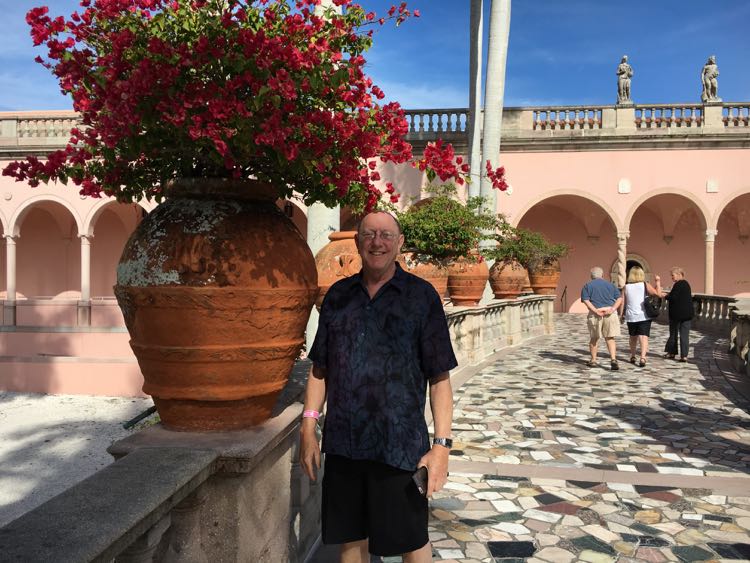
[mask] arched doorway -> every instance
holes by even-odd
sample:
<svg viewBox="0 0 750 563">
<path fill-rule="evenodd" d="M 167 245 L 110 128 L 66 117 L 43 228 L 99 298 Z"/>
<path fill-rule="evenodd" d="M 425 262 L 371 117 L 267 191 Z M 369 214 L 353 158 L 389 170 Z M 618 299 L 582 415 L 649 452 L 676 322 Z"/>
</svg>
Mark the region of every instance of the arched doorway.
<svg viewBox="0 0 750 563">
<path fill-rule="evenodd" d="M 39 200 L 23 210 L 15 226 L 20 234 L 16 246 L 16 285 L 18 293 L 30 298 L 79 298 L 81 282 L 79 229 L 77 223 L 70 210 L 64 205 L 55 201 Z"/>
<path fill-rule="evenodd" d="M 628 257 L 638 255 L 643 260 L 642 265 L 649 264 L 649 268 L 644 270 L 647 274 L 647 280 L 653 283 L 653 275 L 658 274 L 664 279 L 669 279 L 669 269 L 674 266 L 684 267 L 695 293 L 703 292 L 704 282 L 707 219 L 703 210 L 690 194 L 672 193 L 661 193 L 648 198 L 635 207 L 628 224 L 630 235 L 627 242 Z"/>
<path fill-rule="evenodd" d="M 643 256 L 629 252 L 626 257 L 626 279 L 632 267 L 637 266 L 644 270 L 646 277 L 646 281 L 653 284 L 654 280 L 653 278 L 654 274 L 648 261 Z M 610 269 L 610 279 L 615 280 L 617 279 L 618 269 L 618 261 L 615 259 L 612 263 Z"/>
<path fill-rule="evenodd" d="M 617 230 L 615 222 L 606 210 L 596 202 L 578 194 L 552 195 L 538 202 L 521 216 L 516 226 L 541 233 L 552 243 L 567 243 L 570 248 L 569 254 L 560 260 L 561 277 L 556 290 L 555 311 L 570 312 L 585 312 L 586 308 L 580 300 L 580 291 L 582 286 L 589 281 L 590 270 L 594 266 L 606 268 L 617 255 Z"/>
<path fill-rule="evenodd" d="M 722 209 L 717 221 L 717 232 L 715 245 L 714 266 L 714 294 L 723 295 L 739 297 L 750 297 L 750 259 L 746 258 L 750 255 L 750 192 L 735 197 Z"/>
</svg>

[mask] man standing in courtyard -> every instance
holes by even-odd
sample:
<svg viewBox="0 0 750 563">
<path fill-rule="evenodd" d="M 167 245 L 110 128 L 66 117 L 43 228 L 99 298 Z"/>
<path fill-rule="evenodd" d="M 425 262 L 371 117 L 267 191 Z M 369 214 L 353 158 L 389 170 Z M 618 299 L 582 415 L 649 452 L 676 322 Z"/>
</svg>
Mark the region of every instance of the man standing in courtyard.
<svg viewBox="0 0 750 563">
<path fill-rule="evenodd" d="M 589 346 L 591 358 L 586 364 L 590 367 L 596 367 L 599 340 L 604 337 L 611 360 L 611 370 L 616 371 L 619 367 L 616 357 L 616 346 L 615 337 L 620 336 L 620 324 L 618 312 L 622 299 L 619 291 L 615 285 L 602 279 L 603 272 L 602 268 L 597 266 L 590 270 L 591 280 L 583 286 L 581 293 L 581 299 L 588 309 L 587 325 L 589 330 L 590 339 Z"/>
<path fill-rule="evenodd" d="M 300 446 L 300 464 L 311 479 L 315 480 L 321 454 L 316 435 L 317 419 L 327 397 L 327 410 L 323 432 L 323 451 L 326 455 L 323 481 L 322 526 L 324 544 L 341 544 L 341 563 L 369 563 L 369 553 L 384 556 L 402 555 L 406 563 L 419 563 L 433 561 L 427 532 L 428 502 L 411 479 L 417 467 L 426 466 L 428 471 L 427 496 L 441 489 L 447 480 L 448 458 L 451 446 L 452 396 L 449 371 L 457 365 L 441 300 L 431 284 L 403 270 L 395 260 L 405 240 L 397 220 L 388 213 L 376 212 L 364 216 L 355 238 L 363 266 L 361 272 L 332 285 L 322 304 L 318 331 L 308 357 L 314 362 L 307 382 Z M 424 414 L 428 382 L 435 434 L 431 446 Z"/>
</svg>

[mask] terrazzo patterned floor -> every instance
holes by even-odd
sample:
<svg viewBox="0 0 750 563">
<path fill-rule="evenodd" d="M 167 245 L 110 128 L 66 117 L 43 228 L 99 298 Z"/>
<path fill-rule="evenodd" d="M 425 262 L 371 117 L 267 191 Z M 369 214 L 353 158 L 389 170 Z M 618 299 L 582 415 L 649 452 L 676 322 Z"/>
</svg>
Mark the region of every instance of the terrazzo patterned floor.
<svg viewBox="0 0 750 563">
<path fill-rule="evenodd" d="M 452 474 L 448 488 L 431 501 L 430 532 L 435 560 L 446 562 L 535 562 L 683 561 L 750 560 L 750 486 L 745 496 L 718 494 L 710 489 L 682 488 L 667 485 L 653 486 L 535 478 L 505 477 L 475 474 Z M 385 562 L 400 561 L 400 558 L 384 558 Z"/>
<path fill-rule="evenodd" d="M 688 364 L 663 359 L 653 352 L 644 368 L 629 364 L 626 337 L 620 339 L 620 371 L 613 372 L 608 367 L 588 368 L 587 333 L 581 317 L 560 314 L 555 335 L 536 340 L 513 351 L 496 364 L 481 371 L 455 393 L 453 459 L 510 464 L 530 464 L 560 467 L 591 467 L 622 471 L 686 475 L 732 476 L 745 474 L 750 466 L 750 402 L 735 391 L 722 375 L 713 357 L 714 339 L 693 334 L 695 345 Z M 660 350 L 666 338 L 666 327 L 653 325 L 651 343 Z"/>
<path fill-rule="evenodd" d="M 449 483 L 431 500 L 430 530 L 434 560 L 449 563 L 584 562 L 750 561 L 750 401 L 730 384 L 723 353 L 726 343 L 694 331 L 688 364 L 660 358 L 667 328 L 654 324 L 651 335 L 652 351 L 644 368 L 628 364 L 627 336 L 618 339 L 620 371 L 610 372 L 608 360 L 600 362 L 606 367 L 588 368 L 587 333 L 583 316 L 556 315 L 556 333 L 501 353 L 456 390 Z M 382 559 L 386 563 L 402 561 L 397 557 Z"/>
</svg>

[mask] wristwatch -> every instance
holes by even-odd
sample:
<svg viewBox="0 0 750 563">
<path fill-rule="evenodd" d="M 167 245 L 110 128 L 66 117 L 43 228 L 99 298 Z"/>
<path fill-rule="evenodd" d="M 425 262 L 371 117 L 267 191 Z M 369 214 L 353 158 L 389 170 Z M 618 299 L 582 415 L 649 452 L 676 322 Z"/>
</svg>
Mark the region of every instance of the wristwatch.
<svg viewBox="0 0 750 563">
<path fill-rule="evenodd" d="M 445 447 L 449 449 L 452 448 L 453 442 L 454 441 L 450 438 L 441 438 L 437 437 L 433 439 L 433 445 L 439 445 Z"/>
</svg>

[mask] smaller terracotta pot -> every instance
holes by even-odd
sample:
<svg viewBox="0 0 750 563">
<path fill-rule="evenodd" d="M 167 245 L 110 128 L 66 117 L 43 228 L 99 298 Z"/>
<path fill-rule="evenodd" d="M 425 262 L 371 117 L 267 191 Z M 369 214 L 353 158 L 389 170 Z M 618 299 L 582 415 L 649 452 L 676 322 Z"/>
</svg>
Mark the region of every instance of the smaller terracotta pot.
<svg viewBox="0 0 750 563">
<path fill-rule="evenodd" d="M 447 295 L 448 279 L 448 268 L 443 264 L 412 252 L 406 252 L 398 255 L 397 260 L 405 270 L 427 281 L 434 287 L 441 299 Z"/>
<path fill-rule="evenodd" d="M 493 265 L 489 272 L 489 281 L 494 295 L 496 299 L 514 299 L 523 293 L 528 283 L 528 272 L 521 264 L 514 260 L 508 261 L 496 261 Z"/>
<path fill-rule="evenodd" d="M 485 287 L 489 278 L 489 270 L 487 264 L 484 260 L 478 261 L 474 261 L 464 258 L 460 258 L 452 262 L 448 267 L 448 290 L 451 301 L 454 306 L 477 306 L 483 295 Z"/>
<path fill-rule="evenodd" d="M 336 282 L 359 272 L 362 266 L 361 258 L 358 252 L 354 238 L 357 231 L 331 232 L 328 237 L 330 242 L 318 251 L 315 257 L 315 261 L 318 274 L 318 283 L 320 292 L 315 304 L 319 311 L 325 295 L 330 287 Z"/>
<path fill-rule="evenodd" d="M 553 264 L 540 266 L 529 270 L 529 277 L 531 286 L 535 294 L 546 295 L 555 295 L 558 282 L 560 278 L 560 266 L 558 261 Z"/>
</svg>

